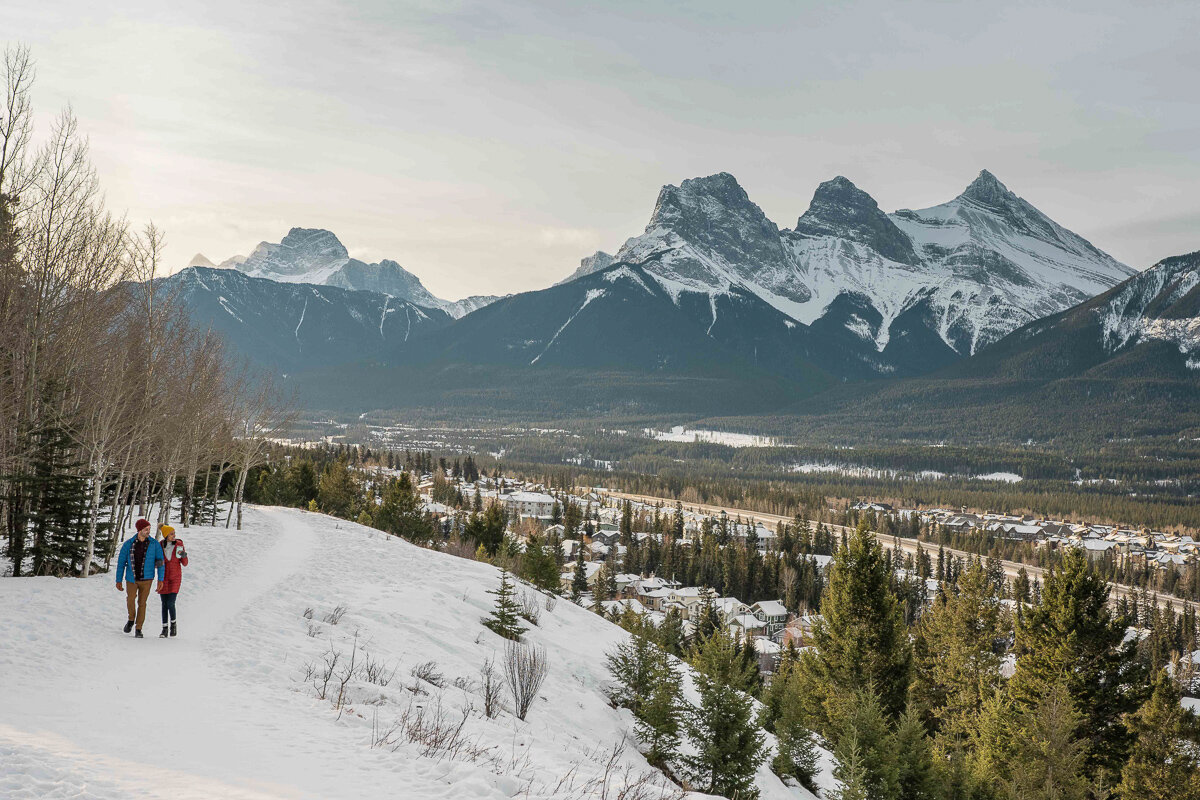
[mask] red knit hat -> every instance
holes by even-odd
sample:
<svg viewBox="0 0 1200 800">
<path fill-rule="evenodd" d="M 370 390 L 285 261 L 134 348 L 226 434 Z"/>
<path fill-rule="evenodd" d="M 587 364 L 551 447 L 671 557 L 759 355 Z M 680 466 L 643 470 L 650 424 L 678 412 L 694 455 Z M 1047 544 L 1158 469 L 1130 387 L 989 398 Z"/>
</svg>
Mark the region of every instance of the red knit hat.
<svg viewBox="0 0 1200 800">
<path fill-rule="evenodd" d="M 143 518 L 139 518 L 135 524 L 136 531 L 139 531 L 145 528 L 149 528 L 151 526 L 150 522 Z"/>
</svg>

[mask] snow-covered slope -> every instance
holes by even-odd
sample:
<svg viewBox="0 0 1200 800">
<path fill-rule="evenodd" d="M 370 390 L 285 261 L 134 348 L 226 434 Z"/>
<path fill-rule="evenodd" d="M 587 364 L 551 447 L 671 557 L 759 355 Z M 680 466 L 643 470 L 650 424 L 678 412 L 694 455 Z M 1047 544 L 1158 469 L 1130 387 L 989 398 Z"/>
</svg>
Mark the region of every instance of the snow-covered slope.
<svg viewBox="0 0 1200 800">
<path fill-rule="evenodd" d="M 394 261 L 385 259 L 377 263 L 368 263 L 350 257 L 346 248 L 331 231 L 320 229 L 292 228 L 280 243 L 261 242 L 248 257 L 236 256 L 221 263 L 222 267 L 236 269 L 252 277 L 266 278 L 278 282 L 330 285 L 348 289 L 378 292 L 428 308 L 440 309 L 457 318 L 496 299 L 491 296 L 473 296 L 457 301 L 442 300 L 430 293 L 418 278 Z"/>
<path fill-rule="evenodd" d="M 402 347 L 426 332 L 441 329 L 453 321 L 446 312 L 377 292 L 355 291 L 335 286 L 285 283 L 254 277 L 232 270 L 192 267 L 155 282 L 160 291 L 174 294 L 196 325 L 222 333 L 228 346 L 260 366 L 289 372 L 308 367 L 331 365 L 382 357 Z"/>
<path fill-rule="evenodd" d="M 260 800 L 283 798 L 617 798 L 623 785 L 652 770 L 631 744 L 631 717 L 606 703 L 604 655 L 626 635 L 618 627 L 561 599 L 524 638 L 547 649 L 548 676 L 524 723 L 507 710 L 490 719 L 481 714 L 480 666 L 503 653 L 503 640 L 479 624 L 492 605 L 497 569 L 419 548 L 358 525 L 292 509 L 249 509 L 245 532 L 200 528 L 179 531 L 190 552 L 179 602 L 179 638 L 156 639 L 157 601 L 143 641 L 121 633 L 125 605 L 108 574 L 85 580 L 33 578 L 0 580 L 0 675 L 0 796 L 19 798 L 241 798 Z M 461 726 L 453 754 L 394 734 L 387 745 L 371 746 L 400 719 L 445 733 Z M 316 697 L 322 665 L 336 654 L 338 675 L 353 655 L 358 676 L 348 681 L 340 714 L 333 701 L 337 688 Z M 764 800 L 812 796 L 784 786 L 764 767 L 757 778 Z M 338 624 L 325 621 L 338 606 L 345 610 Z M 368 662 L 382 677 L 367 679 Z"/>
<path fill-rule="evenodd" d="M 689 294 L 716 299 L 734 292 L 753 294 L 801 325 L 810 326 L 819 334 L 815 349 L 832 348 L 868 365 L 876 373 L 916 372 L 969 355 L 1024 324 L 1076 304 L 1121 282 L 1135 272 L 1046 217 L 984 170 L 958 198 L 934 208 L 885 214 L 871 197 L 842 176 L 821 184 L 794 228 L 780 230 L 748 196 L 732 175 L 722 173 L 663 187 L 645 233 L 626 241 L 614 259 L 642 265 L 678 303 Z M 584 260 L 572 279 L 608 266 L 606 253 Z"/>
<path fill-rule="evenodd" d="M 613 264 L 615 260 L 612 255 L 603 251 L 597 251 L 593 255 L 582 258 L 580 262 L 580 266 L 569 276 L 554 285 L 559 285 L 568 283 L 579 278 L 605 269 Z"/>
<path fill-rule="evenodd" d="M 1027 323 L 1062 310 L 1109 289 L 1136 272 L 1059 225 L 1011 192 L 985 169 L 960 196 L 947 203 L 921 211 L 901 210 L 889 217 L 910 237 L 927 263 L 935 268 L 929 305 L 943 323 L 943 338 L 960 352 L 971 353 Z"/>
<path fill-rule="evenodd" d="M 1160 341 L 1175 345 L 1189 369 L 1200 370 L 1200 251 L 1192 254 L 1165 259 L 1121 286 L 1099 304 L 1094 313 L 1099 317 L 1104 349 L 1111 353 L 1132 344 Z"/>
</svg>

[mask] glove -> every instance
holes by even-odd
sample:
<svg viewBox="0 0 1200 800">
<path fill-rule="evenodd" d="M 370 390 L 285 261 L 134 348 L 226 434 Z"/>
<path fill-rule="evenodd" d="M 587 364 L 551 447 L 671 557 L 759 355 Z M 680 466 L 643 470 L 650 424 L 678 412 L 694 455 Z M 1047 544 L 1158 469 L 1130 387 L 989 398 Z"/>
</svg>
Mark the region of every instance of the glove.
<svg viewBox="0 0 1200 800">
<path fill-rule="evenodd" d="M 119 591 L 124 591 L 124 588 L 122 583 L 117 581 L 116 585 L 116 589 Z"/>
</svg>

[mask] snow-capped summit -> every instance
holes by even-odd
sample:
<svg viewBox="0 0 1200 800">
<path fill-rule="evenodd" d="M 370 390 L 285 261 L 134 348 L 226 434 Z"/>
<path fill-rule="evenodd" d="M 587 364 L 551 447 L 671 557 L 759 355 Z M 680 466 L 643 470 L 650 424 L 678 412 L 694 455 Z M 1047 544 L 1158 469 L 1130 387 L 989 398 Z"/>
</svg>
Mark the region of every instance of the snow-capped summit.
<svg viewBox="0 0 1200 800">
<path fill-rule="evenodd" d="M 794 232 L 805 236 L 836 236 L 861 242 L 870 246 L 877 252 L 895 262 L 907 264 L 920 263 L 911 241 L 886 215 L 871 196 L 843 176 L 819 184 L 808 210 L 798 219 Z"/>
<path fill-rule="evenodd" d="M 625 242 L 615 259 L 645 265 L 665 289 L 677 299 L 682 293 L 727 294 L 735 289 L 772 297 L 771 304 L 785 309 L 808 300 L 812 293 L 797 273 L 781 239 L 779 229 L 751 199 L 731 174 L 720 173 L 706 177 L 685 180 L 678 186 L 663 186 L 645 233 Z"/>
<path fill-rule="evenodd" d="M 291 228 L 279 243 L 261 242 L 248 257 L 236 256 L 222 263 L 222 267 L 236 269 L 252 277 L 264 278 L 278 282 L 337 286 L 346 289 L 378 292 L 427 308 L 442 309 L 456 318 L 492 302 L 495 297 L 477 295 L 457 301 L 442 300 L 427 290 L 418 277 L 405 269 L 396 261 L 385 259 L 377 263 L 368 263 L 351 257 L 347 249 L 335 234 L 326 229 Z"/>
<path fill-rule="evenodd" d="M 194 254 L 186 266 L 194 266 L 207 267 L 211 268 L 217 266 L 203 254 L 198 252 L 199 253 Z"/>
<path fill-rule="evenodd" d="M 330 230 L 316 229 L 292 228 L 280 243 L 261 242 L 244 261 L 236 265 L 237 269 L 253 277 L 259 277 L 284 282 L 322 284 L 350 260 L 347 249 Z"/>
<path fill-rule="evenodd" d="M 680 305 L 694 295 L 715 315 L 720 297 L 752 294 L 797 323 L 821 331 L 814 358 L 827 351 L 826 367 L 841 373 L 846 353 L 872 373 L 920 372 L 971 354 L 1022 325 L 1070 307 L 1121 282 L 1135 272 L 1056 223 L 984 170 L 956 199 L 932 208 L 884 213 L 869 194 L 841 175 L 821 184 L 793 230 L 780 230 L 751 199 L 732 174 L 720 173 L 662 187 L 645 232 L 624 242 L 614 261 L 641 265 Z M 597 271 L 584 263 L 573 278 Z"/>
<path fill-rule="evenodd" d="M 1006 199 L 1016 197 L 989 170 L 983 169 L 976 178 L 967 187 L 960 196 L 961 198 L 970 199 L 985 205 L 1000 206 Z"/>
</svg>

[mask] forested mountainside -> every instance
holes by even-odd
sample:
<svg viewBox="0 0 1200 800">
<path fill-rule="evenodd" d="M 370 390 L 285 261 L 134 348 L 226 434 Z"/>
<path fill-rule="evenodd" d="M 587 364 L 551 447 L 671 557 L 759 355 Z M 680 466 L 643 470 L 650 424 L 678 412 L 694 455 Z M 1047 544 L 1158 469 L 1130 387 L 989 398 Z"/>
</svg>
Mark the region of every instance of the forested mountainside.
<svg viewBox="0 0 1200 800">
<path fill-rule="evenodd" d="M 286 283 L 251 277 L 235 270 L 191 267 L 157 282 L 158 291 L 173 294 L 195 323 L 220 333 L 231 348 L 257 366 L 274 372 L 288 372 L 381 356 L 427 330 L 443 328 L 453 320 L 444 310 L 423 307 L 381 293 L 299 283 Z"/>
<path fill-rule="evenodd" d="M 844 386 L 790 409 L 782 416 L 794 416 L 789 428 L 835 436 L 867 433 L 886 438 L 917 438 L 956 441 L 1004 440 L 1013 441 L 1086 438 L 1093 441 L 1144 436 L 1200 437 L 1200 252 L 1166 259 L 1098 296 L 1068 310 L 1027 325 L 974 356 L 931 375 L 884 384 Z"/>
</svg>

